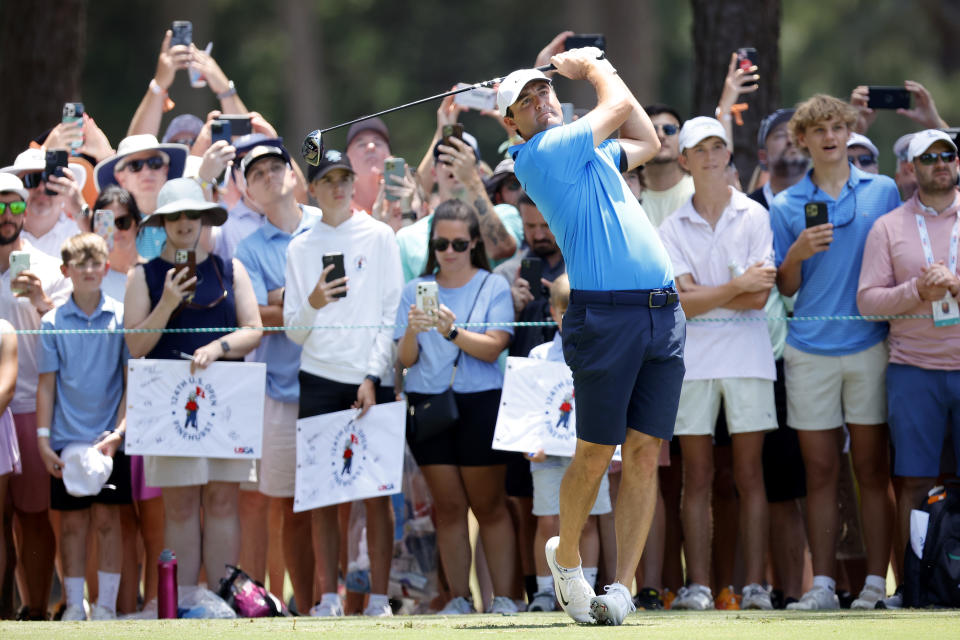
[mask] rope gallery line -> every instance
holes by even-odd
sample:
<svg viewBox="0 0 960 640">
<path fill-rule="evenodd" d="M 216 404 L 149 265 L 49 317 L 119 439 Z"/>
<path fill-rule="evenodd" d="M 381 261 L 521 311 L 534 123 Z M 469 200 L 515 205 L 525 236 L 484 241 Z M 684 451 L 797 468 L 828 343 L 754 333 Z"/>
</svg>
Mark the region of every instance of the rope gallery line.
<svg viewBox="0 0 960 640">
<path fill-rule="evenodd" d="M 688 318 L 687 323 L 704 324 L 778 321 L 783 322 L 865 321 L 881 321 L 915 319 L 925 319 L 932 320 L 932 314 L 902 314 L 898 315 L 842 315 L 774 316 L 715 318 Z M 172 333 L 227 333 L 236 331 L 239 327 L 210 327 L 206 328 L 113 329 L 41 329 L 27 330 L 21 329 L 0 331 L 0 333 L 13 333 L 19 335 L 75 335 L 121 334 Z M 262 327 L 263 332 L 330 330 L 375 330 L 405 328 L 404 324 L 352 325 L 331 325 Z M 541 321 L 539 322 L 483 322 L 457 323 L 457 327 L 466 328 L 513 327 L 547 327 L 556 326 L 554 321 Z"/>
</svg>

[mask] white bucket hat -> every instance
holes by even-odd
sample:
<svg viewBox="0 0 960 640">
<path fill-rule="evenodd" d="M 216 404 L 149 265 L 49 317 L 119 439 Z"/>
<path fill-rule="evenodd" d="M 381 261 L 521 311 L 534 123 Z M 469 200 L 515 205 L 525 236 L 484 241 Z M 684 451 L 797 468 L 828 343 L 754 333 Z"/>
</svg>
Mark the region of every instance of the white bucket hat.
<svg viewBox="0 0 960 640">
<path fill-rule="evenodd" d="M 165 215 L 189 211 L 198 211 L 203 213 L 202 220 L 205 226 L 220 226 L 227 220 L 227 212 L 221 205 L 207 201 L 204 197 L 203 190 L 195 179 L 187 178 L 176 178 L 166 182 L 160 190 L 157 197 L 157 208 L 154 212 L 143 219 L 141 226 L 162 226 Z"/>
<path fill-rule="evenodd" d="M 184 167 L 189 150 L 185 145 L 172 143 L 160 143 L 154 135 L 148 134 L 139 134 L 123 138 L 118 147 L 117 154 L 106 159 L 97 164 L 94 170 L 94 174 L 98 190 L 102 191 L 106 186 L 117 183 L 114 173 L 117 164 L 127 156 L 143 151 L 154 150 L 159 151 L 166 155 L 169 160 L 167 179 L 179 178 L 183 175 Z"/>
<path fill-rule="evenodd" d="M 39 171 L 43 171 L 46 167 L 45 153 L 43 149 L 37 148 L 30 148 L 19 154 L 15 159 L 14 164 L 0 169 L 0 172 L 17 174 L 28 173 Z M 85 184 L 87 177 L 86 171 L 82 165 L 68 161 L 68 167 L 78 183 L 78 188 L 82 190 Z"/>
</svg>

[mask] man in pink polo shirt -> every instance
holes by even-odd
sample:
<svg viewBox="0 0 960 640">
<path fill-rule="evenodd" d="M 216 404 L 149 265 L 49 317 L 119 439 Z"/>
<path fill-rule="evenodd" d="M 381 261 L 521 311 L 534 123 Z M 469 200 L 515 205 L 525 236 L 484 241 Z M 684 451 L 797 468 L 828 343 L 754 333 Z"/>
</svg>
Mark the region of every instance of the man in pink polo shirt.
<svg viewBox="0 0 960 640">
<path fill-rule="evenodd" d="M 958 239 L 960 235 L 960 198 L 956 186 L 958 174 L 957 146 L 948 134 L 931 128 L 913 135 L 906 157 L 914 166 L 918 189 L 904 204 L 877 220 L 866 239 L 857 297 L 858 307 L 863 315 L 934 314 L 934 319 L 891 319 L 889 338 L 890 354 L 886 377 L 889 422 L 895 457 L 899 533 L 897 553 L 903 554 L 909 537 L 909 513 L 920 504 L 940 473 L 940 460 L 947 429 L 952 428 L 954 448 L 960 462 L 960 320 L 956 309 L 960 286 L 957 271 Z"/>
</svg>

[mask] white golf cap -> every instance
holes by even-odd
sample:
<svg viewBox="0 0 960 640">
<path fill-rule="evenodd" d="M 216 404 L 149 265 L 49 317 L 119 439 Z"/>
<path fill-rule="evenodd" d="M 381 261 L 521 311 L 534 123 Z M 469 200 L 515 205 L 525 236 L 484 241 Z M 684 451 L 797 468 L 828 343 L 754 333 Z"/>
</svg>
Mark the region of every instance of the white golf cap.
<svg viewBox="0 0 960 640">
<path fill-rule="evenodd" d="M 521 69 L 511 73 L 503 79 L 499 86 L 497 96 L 497 105 L 501 116 L 506 116 L 506 112 L 509 106 L 514 103 L 525 86 L 532 81 L 539 80 L 545 81 L 551 84 L 551 80 L 542 72 L 536 69 Z"/>
<path fill-rule="evenodd" d="M 915 133 L 908 133 L 898 138 L 893 145 L 893 152 L 899 161 L 906 161 L 907 155 L 907 151 L 910 141 L 913 137 Z"/>
<path fill-rule="evenodd" d="M 846 147 L 858 146 L 862 146 L 868 149 L 872 153 L 875 158 L 879 157 L 879 150 L 869 138 L 861 134 L 855 132 L 851 132 Z"/>
<path fill-rule="evenodd" d="M 943 131 L 935 129 L 927 129 L 922 131 L 915 133 L 911 139 L 907 152 L 907 160 L 911 162 L 918 156 L 926 152 L 935 142 L 942 141 L 947 143 L 955 153 L 957 151 L 957 147 L 952 137 Z"/>
<path fill-rule="evenodd" d="M 685 149 L 693 147 L 709 137 L 719 137 L 729 147 L 729 142 L 726 137 L 726 132 L 723 126 L 717 119 L 703 116 L 698 116 L 686 121 L 680 130 L 678 142 L 679 146 L 679 152 L 682 153 Z"/>
<path fill-rule="evenodd" d="M 5 172 L 0 172 L 0 193 L 10 192 L 18 194 L 25 203 L 28 198 L 28 192 L 24 187 L 23 183 L 17 175 Z"/>
<path fill-rule="evenodd" d="M 95 496 L 105 487 L 113 468 L 113 458 L 102 453 L 96 448 L 84 443 L 70 443 L 65 447 L 60 456 L 64 464 L 63 473 L 63 482 L 68 493 L 76 497 Z"/>
</svg>

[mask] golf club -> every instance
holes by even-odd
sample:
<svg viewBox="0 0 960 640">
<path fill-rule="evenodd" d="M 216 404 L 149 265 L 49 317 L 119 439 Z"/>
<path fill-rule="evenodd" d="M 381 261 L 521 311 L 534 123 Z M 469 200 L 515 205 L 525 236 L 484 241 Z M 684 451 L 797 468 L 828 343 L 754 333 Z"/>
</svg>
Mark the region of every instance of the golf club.
<svg viewBox="0 0 960 640">
<path fill-rule="evenodd" d="M 329 127 L 315 130 L 308 134 L 302 143 L 301 154 L 305 161 L 310 165 L 317 166 L 322 158 L 324 147 L 322 139 L 323 134 L 333 130 L 352 125 L 352 124 L 431 101 L 441 99 L 464 92 L 480 88 L 487 88 L 501 82 L 507 76 L 503 76 L 478 83 L 458 89 L 445 92 L 394 107 L 375 113 L 367 115 Z M 535 68 L 542 73 L 556 69 L 551 63 Z M 604 57 L 602 53 L 597 59 L 601 59 Z"/>
</svg>

